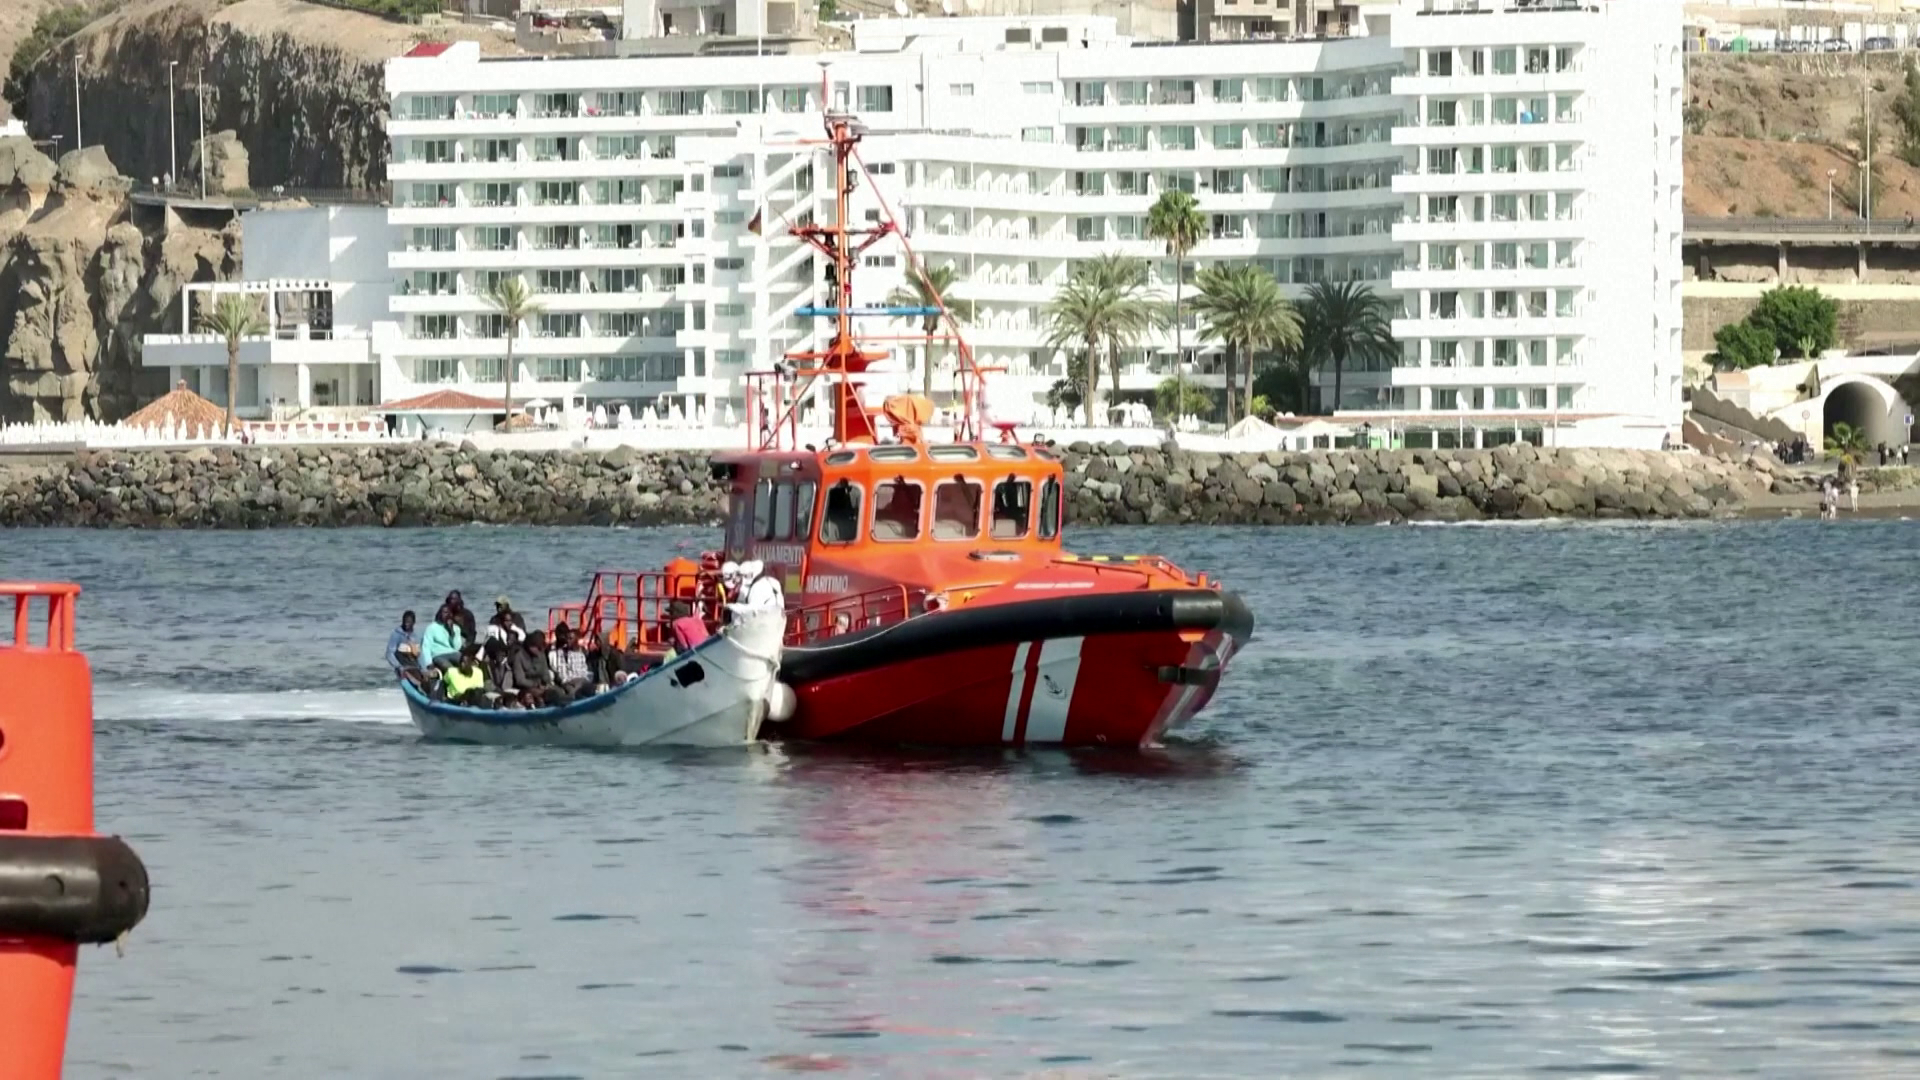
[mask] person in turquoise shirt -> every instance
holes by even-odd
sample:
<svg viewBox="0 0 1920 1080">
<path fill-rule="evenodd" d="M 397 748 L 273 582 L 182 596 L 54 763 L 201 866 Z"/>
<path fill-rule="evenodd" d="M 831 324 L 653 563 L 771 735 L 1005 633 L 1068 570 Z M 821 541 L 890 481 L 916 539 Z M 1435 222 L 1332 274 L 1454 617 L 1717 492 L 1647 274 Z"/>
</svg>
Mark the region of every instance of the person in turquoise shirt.
<svg viewBox="0 0 1920 1080">
<path fill-rule="evenodd" d="M 462 632 L 455 622 L 455 615 L 444 606 L 436 612 L 434 621 L 423 634 L 420 653 L 423 663 L 445 671 L 457 661 L 464 642 Z"/>
</svg>

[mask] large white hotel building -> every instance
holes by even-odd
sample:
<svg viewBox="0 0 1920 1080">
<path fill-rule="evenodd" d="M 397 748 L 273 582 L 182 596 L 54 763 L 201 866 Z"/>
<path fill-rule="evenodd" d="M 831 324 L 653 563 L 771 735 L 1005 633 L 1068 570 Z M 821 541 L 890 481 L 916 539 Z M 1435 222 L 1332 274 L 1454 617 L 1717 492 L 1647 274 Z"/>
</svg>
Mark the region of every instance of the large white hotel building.
<svg viewBox="0 0 1920 1080">
<path fill-rule="evenodd" d="M 491 61 L 460 45 L 389 61 L 391 331 L 370 352 L 383 402 L 448 388 L 499 397 L 506 329 L 484 298 L 499 275 L 522 275 L 544 306 L 518 337 L 516 397 L 739 407 L 743 371 L 763 369 L 825 328 L 793 313 L 825 296 L 822 266 L 782 227 L 828 208 L 815 171 L 822 105 L 854 112 L 871 129 L 861 151 L 873 181 L 856 192 L 856 214 L 877 219 L 884 199 L 927 264 L 956 267 L 956 295 L 976 305 L 967 336 L 983 364 L 1034 403 L 1066 372 L 1066 357 L 1045 345 L 1044 309 L 1077 261 L 1112 250 L 1149 257 L 1155 288 L 1168 291 L 1173 266 L 1145 232 L 1147 208 L 1163 190 L 1193 192 L 1211 224 L 1192 261 L 1260 263 L 1296 295 L 1315 280 L 1359 280 L 1394 298 L 1401 355 L 1391 366 L 1345 373 L 1339 402 L 1322 378 L 1320 410 L 1406 430 L 1411 445 L 1485 445 L 1540 431 L 1561 444 L 1656 445 L 1680 423 L 1682 72 L 1678 0 L 1403 0 L 1371 6 L 1353 37 L 1153 46 L 1117 37 L 1112 20 L 1095 17 L 872 20 L 855 24 L 848 52 Z M 1145 400 L 1174 367 L 1171 331 L 1123 353 L 1122 392 Z M 857 303 L 880 303 L 904 278 L 897 244 L 866 255 Z M 895 344 L 900 384 L 918 387 L 926 349 L 907 340 Z M 1203 385 L 1222 385 L 1217 345 L 1201 345 L 1190 374 Z M 933 349 L 937 391 L 952 385 L 948 350 Z M 870 329 L 906 337 L 906 321 Z"/>
</svg>

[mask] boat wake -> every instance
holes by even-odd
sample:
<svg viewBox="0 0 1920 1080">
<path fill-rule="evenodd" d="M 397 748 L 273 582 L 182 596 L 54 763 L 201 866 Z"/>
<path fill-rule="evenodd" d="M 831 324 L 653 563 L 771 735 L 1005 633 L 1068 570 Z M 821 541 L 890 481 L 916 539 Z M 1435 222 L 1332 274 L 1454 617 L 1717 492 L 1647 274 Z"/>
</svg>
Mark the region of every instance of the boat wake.
<svg viewBox="0 0 1920 1080">
<path fill-rule="evenodd" d="M 277 692 L 200 692 L 158 687 L 99 688 L 95 695 L 95 718 L 112 721 L 263 721 L 328 720 L 341 722 L 403 725 L 411 723 L 402 697 L 390 688 L 354 690 L 293 690 Z"/>
</svg>

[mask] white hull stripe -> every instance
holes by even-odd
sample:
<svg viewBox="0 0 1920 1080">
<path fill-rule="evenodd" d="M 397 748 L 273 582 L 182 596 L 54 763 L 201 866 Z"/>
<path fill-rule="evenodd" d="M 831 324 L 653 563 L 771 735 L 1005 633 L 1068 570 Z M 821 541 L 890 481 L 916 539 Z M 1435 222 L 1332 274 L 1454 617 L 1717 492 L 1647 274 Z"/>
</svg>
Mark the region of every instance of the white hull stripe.
<svg viewBox="0 0 1920 1080">
<path fill-rule="evenodd" d="M 1025 686 L 1027 660 L 1031 644 L 1023 641 L 1017 648 L 1012 662 L 1010 688 L 1005 708 L 1002 738 L 1003 743 L 1013 743 L 1018 724 L 1021 700 Z"/>
<path fill-rule="evenodd" d="M 1042 643 L 1036 674 L 1038 681 L 1031 696 L 1024 742 L 1028 744 L 1058 743 L 1063 740 L 1080 667 L 1083 637 L 1046 640 Z"/>
</svg>

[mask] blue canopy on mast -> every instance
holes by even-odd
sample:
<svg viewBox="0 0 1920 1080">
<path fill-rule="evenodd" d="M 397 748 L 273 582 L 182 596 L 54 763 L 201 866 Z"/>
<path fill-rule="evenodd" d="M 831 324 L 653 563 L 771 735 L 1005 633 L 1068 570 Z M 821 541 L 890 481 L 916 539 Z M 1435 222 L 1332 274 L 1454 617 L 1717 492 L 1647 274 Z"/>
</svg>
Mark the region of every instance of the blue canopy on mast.
<svg viewBox="0 0 1920 1080">
<path fill-rule="evenodd" d="M 924 317 L 942 314 L 942 308 L 927 306 L 885 306 L 881 307 L 861 307 L 848 309 L 846 314 L 855 317 Z M 821 307 L 808 305 L 798 308 L 794 313 L 801 317 L 818 317 L 837 318 L 842 314 L 839 307 Z"/>
</svg>

